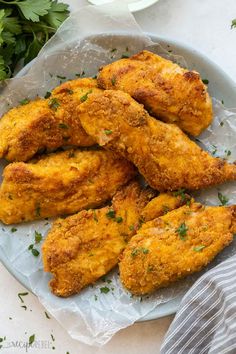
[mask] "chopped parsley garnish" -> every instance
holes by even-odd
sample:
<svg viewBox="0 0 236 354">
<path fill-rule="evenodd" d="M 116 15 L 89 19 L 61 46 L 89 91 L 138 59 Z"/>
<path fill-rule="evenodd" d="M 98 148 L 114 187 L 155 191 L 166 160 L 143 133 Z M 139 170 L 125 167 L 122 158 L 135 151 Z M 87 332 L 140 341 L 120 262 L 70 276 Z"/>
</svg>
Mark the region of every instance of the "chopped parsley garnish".
<svg viewBox="0 0 236 354">
<path fill-rule="evenodd" d="M 212 154 L 215 155 L 217 151 L 217 146 L 213 145 L 211 146 L 213 147 Z"/>
<path fill-rule="evenodd" d="M 35 231 L 35 242 L 34 244 L 30 244 L 28 247 L 28 250 L 30 250 L 32 254 L 36 257 L 38 257 L 40 253 L 36 248 L 34 248 L 35 245 L 41 242 L 43 238 L 41 234 L 39 232 Z"/>
<path fill-rule="evenodd" d="M 121 216 L 117 216 L 116 218 L 116 212 L 112 209 L 110 209 L 106 214 L 107 217 L 111 219 L 114 219 L 114 221 L 118 222 L 116 223 L 120 223 L 124 220 L 123 219 Z"/>
<path fill-rule="evenodd" d="M 234 28 L 236 28 L 236 19 L 234 19 L 233 21 L 232 19 L 231 28 L 231 29 Z"/>
<path fill-rule="evenodd" d="M 109 288 L 105 286 L 106 287 L 101 287 L 100 290 L 101 293 L 107 294 L 110 290 Z"/>
<path fill-rule="evenodd" d="M 116 78 L 114 75 L 111 79 L 112 86 L 115 86 L 116 82 Z"/>
<path fill-rule="evenodd" d="M 229 156 L 231 155 L 231 151 L 229 150 L 225 150 L 226 155 Z"/>
<path fill-rule="evenodd" d="M 81 102 L 85 102 L 87 99 L 89 94 L 92 93 L 92 90 L 89 90 L 86 94 L 81 97 L 80 96 L 80 100 Z"/>
<path fill-rule="evenodd" d="M 40 253 L 37 249 L 32 248 L 31 253 L 32 251 L 32 254 L 36 257 L 38 257 Z"/>
<path fill-rule="evenodd" d="M 106 214 L 107 217 L 113 219 L 115 218 L 115 211 L 112 209 L 110 209 Z"/>
<path fill-rule="evenodd" d="M 49 100 L 48 104 L 51 109 L 56 110 L 57 110 L 57 109 L 60 105 L 60 104 L 57 98 L 53 97 L 53 98 Z"/>
<path fill-rule="evenodd" d="M 134 229 L 134 225 L 130 225 L 129 228 L 130 231 L 133 231 Z"/>
<path fill-rule="evenodd" d="M 35 340 L 35 335 L 34 334 L 30 336 L 29 339 L 29 345 L 31 345 Z"/>
<path fill-rule="evenodd" d="M 44 312 L 47 319 L 50 319 L 50 317 L 47 313 L 46 311 Z"/>
<path fill-rule="evenodd" d="M 224 100 L 222 98 L 221 102 L 223 106 L 224 104 Z"/>
<path fill-rule="evenodd" d="M 18 296 L 21 302 L 24 303 L 24 299 L 23 301 L 22 296 L 26 296 L 30 293 L 26 292 L 23 292 L 25 293 L 18 293 Z"/>
<path fill-rule="evenodd" d="M 167 214 L 170 210 L 170 208 L 168 206 L 164 205 L 163 204 L 162 209 L 164 214 Z"/>
<path fill-rule="evenodd" d="M 37 244 L 41 242 L 43 237 L 41 236 L 43 235 L 35 230 L 35 244 Z"/>
<path fill-rule="evenodd" d="M 209 85 L 209 80 L 207 79 L 203 79 L 202 82 L 207 85 L 208 83 Z"/>
<path fill-rule="evenodd" d="M 149 253 L 149 249 L 141 247 L 139 248 L 134 249 L 131 253 L 131 256 L 134 257 L 141 253 L 145 255 Z"/>
<path fill-rule="evenodd" d="M 111 130 L 104 130 L 104 132 L 107 136 L 108 135 L 112 134 L 113 131 Z"/>
<path fill-rule="evenodd" d="M 66 79 L 66 77 L 64 76 L 56 75 L 56 77 L 62 80 Z"/>
<path fill-rule="evenodd" d="M 75 92 L 74 91 L 70 89 L 66 89 L 66 92 L 71 95 Z"/>
<path fill-rule="evenodd" d="M 115 220 L 117 223 L 121 223 L 123 220 L 124 219 L 120 216 L 119 216 L 115 218 Z"/>
<path fill-rule="evenodd" d="M 134 249 L 131 253 L 131 256 L 134 257 L 139 253 L 139 250 L 138 249 Z"/>
<path fill-rule="evenodd" d="M 40 205 L 37 205 L 35 211 L 36 217 L 40 217 L 41 215 L 41 209 Z"/>
<path fill-rule="evenodd" d="M 82 71 L 82 73 L 80 73 L 74 74 L 78 77 L 80 77 L 85 75 L 85 71 Z"/>
<path fill-rule="evenodd" d="M 125 58 L 129 58 L 129 55 L 127 54 L 122 54 L 121 58 L 124 59 Z"/>
<path fill-rule="evenodd" d="M 93 210 L 93 219 L 97 222 L 98 222 L 98 218 L 97 217 L 96 212 L 97 211 Z"/>
<path fill-rule="evenodd" d="M 23 305 L 20 307 L 24 308 L 25 312 L 27 310 L 27 306 Z"/>
<path fill-rule="evenodd" d="M 60 123 L 58 124 L 59 128 L 64 129 L 68 129 L 69 128 L 67 124 L 63 123 Z"/>
<path fill-rule="evenodd" d="M 96 302 L 98 299 L 98 297 L 95 293 L 94 298 Z"/>
<path fill-rule="evenodd" d="M 220 192 L 218 192 L 218 198 L 223 206 L 227 204 L 229 200 L 229 199 Z"/>
<path fill-rule="evenodd" d="M 220 122 L 220 126 L 224 126 L 224 122 Z"/>
<path fill-rule="evenodd" d="M 117 51 L 117 48 L 114 48 L 109 51 L 112 53 L 113 53 Z"/>
<path fill-rule="evenodd" d="M 188 199 L 185 193 L 185 189 L 182 188 L 177 191 L 173 192 L 173 196 L 178 197 L 176 196 L 180 196 L 182 201 L 186 201 L 184 200 Z"/>
<path fill-rule="evenodd" d="M 49 91 L 47 91 L 44 97 L 46 99 L 50 97 L 51 96 L 51 92 Z"/>
<path fill-rule="evenodd" d="M 52 341 L 55 341 L 55 336 L 54 338 L 53 334 L 51 334 Z"/>
<path fill-rule="evenodd" d="M 202 245 L 201 246 L 197 246 L 192 249 L 196 252 L 200 252 L 207 246 Z"/>
<path fill-rule="evenodd" d="M 29 103 L 30 101 L 26 98 L 24 99 L 19 102 L 21 106 L 22 105 L 25 105 Z"/>
<path fill-rule="evenodd" d="M 181 240 L 185 240 L 185 236 L 187 235 L 188 228 L 185 223 L 186 222 L 182 223 L 179 227 L 179 228 L 176 229 L 177 234 L 178 233 Z"/>
<path fill-rule="evenodd" d="M 11 231 L 13 233 L 17 231 L 17 228 L 13 227 L 12 226 Z"/>
</svg>

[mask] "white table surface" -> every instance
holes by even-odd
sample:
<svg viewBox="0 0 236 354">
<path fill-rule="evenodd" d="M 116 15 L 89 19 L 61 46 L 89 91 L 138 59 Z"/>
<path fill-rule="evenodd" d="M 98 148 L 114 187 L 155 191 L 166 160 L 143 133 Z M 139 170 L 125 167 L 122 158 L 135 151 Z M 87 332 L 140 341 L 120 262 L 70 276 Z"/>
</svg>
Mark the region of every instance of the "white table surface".
<svg viewBox="0 0 236 354">
<path fill-rule="evenodd" d="M 52 318 L 47 320 L 44 309 L 35 296 L 29 294 L 24 297 L 24 304 L 20 303 L 17 293 L 28 291 L 10 275 L 0 263 L 0 337 L 6 336 L 6 340 L 2 343 L 11 347 L 0 349 L 0 353 L 6 354 L 11 353 L 22 353 L 26 352 L 40 354 L 52 352 L 60 354 L 90 354 L 94 353 L 103 354 L 148 354 L 159 353 L 159 349 L 166 331 L 172 320 L 173 316 L 150 322 L 135 324 L 119 333 L 105 346 L 101 348 L 95 348 L 84 345 L 70 338 L 66 331 Z M 231 20 L 236 17 L 236 0 L 161 0 L 156 4 L 145 10 L 135 14 L 136 20 L 145 31 L 179 40 L 192 46 L 204 53 L 223 68 L 232 78 L 236 81 L 236 67 L 235 63 L 236 49 L 236 29 L 230 29 Z M 34 348 L 24 348 L 31 334 L 35 334 L 35 340 L 39 341 L 40 349 Z M 67 0 L 72 9 L 81 4 L 86 4 L 87 0 Z M 26 310 L 20 306 L 27 305 Z M 56 340 L 51 339 L 51 333 Z"/>
</svg>

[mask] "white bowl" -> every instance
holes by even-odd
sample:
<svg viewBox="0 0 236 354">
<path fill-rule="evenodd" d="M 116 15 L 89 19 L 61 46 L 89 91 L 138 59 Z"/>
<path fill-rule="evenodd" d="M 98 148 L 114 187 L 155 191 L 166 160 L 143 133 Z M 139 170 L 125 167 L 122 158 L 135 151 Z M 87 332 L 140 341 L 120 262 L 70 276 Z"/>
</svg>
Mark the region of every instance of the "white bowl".
<svg viewBox="0 0 236 354">
<path fill-rule="evenodd" d="M 135 12 L 142 10 L 154 4 L 160 0 L 122 0 L 127 2 L 129 7 L 129 10 L 134 13 Z M 88 0 L 88 2 L 94 5 L 100 5 L 112 2 L 112 0 Z"/>
</svg>

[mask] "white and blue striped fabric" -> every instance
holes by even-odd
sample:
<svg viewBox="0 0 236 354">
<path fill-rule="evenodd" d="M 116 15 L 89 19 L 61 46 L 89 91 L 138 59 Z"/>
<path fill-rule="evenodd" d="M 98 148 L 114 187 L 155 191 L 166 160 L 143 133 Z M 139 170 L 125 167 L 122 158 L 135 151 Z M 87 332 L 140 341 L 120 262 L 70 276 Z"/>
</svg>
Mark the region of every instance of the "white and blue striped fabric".
<svg viewBox="0 0 236 354">
<path fill-rule="evenodd" d="M 204 274 L 193 286 L 184 297 L 181 303 L 180 308 L 166 335 L 165 339 L 160 352 L 162 354 L 236 354 L 236 256 L 233 256 L 216 267 Z"/>
</svg>

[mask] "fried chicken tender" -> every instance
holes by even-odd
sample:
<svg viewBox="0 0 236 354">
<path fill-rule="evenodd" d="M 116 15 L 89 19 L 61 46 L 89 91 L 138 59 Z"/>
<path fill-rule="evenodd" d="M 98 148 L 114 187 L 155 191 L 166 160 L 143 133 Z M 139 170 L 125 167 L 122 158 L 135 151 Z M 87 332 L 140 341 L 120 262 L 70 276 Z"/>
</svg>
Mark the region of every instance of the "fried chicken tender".
<svg viewBox="0 0 236 354">
<path fill-rule="evenodd" d="M 138 183 L 134 181 L 119 190 L 113 199 L 111 208 L 108 206 L 101 209 L 89 210 L 84 210 L 75 215 L 55 221 L 47 236 L 42 248 L 43 254 L 44 271 L 53 273 L 53 278 L 50 282 L 50 287 L 53 293 L 58 296 L 66 297 L 79 292 L 85 287 L 93 283 L 102 276 L 108 273 L 111 269 L 117 265 L 119 257 L 126 245 L 126 241 L 135 233 L 134 225 L 138 224 L 141 210 L 153 196 L 153 192 L 148 189 L 143 191 Z"/>
<path fill-rule="evenodd" d="M 171 192 L 165 193 L 161 193 L 156 197 L 151 200 L 142 211 L 141 215 L 145 221 L 149 221 L 154 219 L 165 214 L 170 211 L 178 208 L 186 204 L 186 203 L 190 203 L 191 199 L 191 198 L 188 194 L 181 190 L 182 191 L 178 192 L 169 193 Z"/>
<path fill-rule="evenodd" d="M 209 126 L 213 118 L 212 103 L 206 87 L 200 77 L 199 72 L 186 70 L 174 63 L 148 51 L 145 50 L 127 59 L 122 59 L 112 63 L 102 68 L 98 77 L 98 85 L 104 89 L 121 90 L 128 93 L 139 102 L 142 103 L 152 116 L 156 117 L 168 123 L 175 123 L 184 131 L 195 136 L 200 134 L 203 130 Z"/>
<path fill-rule="evenodd" d="M 233 239 L 233 235 L 236 231 L 236 206 L 224 207 L 206 207 L 198 203 L 194 203 L 189 206 L 184 206 L 146 223 L 130 241 L 122 256 L 119 266 L 121 280 L 123 284 L 132 294 L 139 295 L 149 294 L 157 289 L 169 286 L 174 282 L 200 270 L 216 257 L 215 256 L 229 244 Z"/>
<path fill-rule="evenodd" d="M 70 214 L 77 212 L 82 209 L 100 206 L 114 195 L 117 189 L 128 182 L 136 174 L 136 170 L 131 163 L 118 156 L 113 153 L 101 150 L 82 151 L 70 149 L 66 151 L 47 155 L 38 160 L 34 160 L 28 163 L 20 162 L 9 164 L 5 169 L 3 175 L 4 179 L 0 189 L 0 220 L 6 224 L 18 223 L 48 217 Z"/>
<path fill-rule="evenodd" d="M 76 108 L 92 91 L 99 92 L 96 80 L 92 79 L 77 79 L 65 83 L 54 89 L 50 98 L 46 99 L 38 99 L 12 109 L 4 115 L 0 121 L 0 158 L 3 157 L 10 161 L 26 161 L 33 157 L 36 153 L 46 149 L 50 151 L 62 146 L 71 145 L 82 147 L 94 145 L 93 139 L 87 135 L 81 125 Z"/>
<path fill-rule="evenodd" d="M 176 190 L 183 188 L 190 190 L 195 190 L 219 184 L 229 180 L 236 180 L 236 166 L 218 158 L 214 158 L 204 151 L 184 134 L 175 124 L 169 124 L 161 122 L 153 118 L 145 111 L 143 107 L 127 94 L 121 91 L 116 91 L 109 90 L 98 93 L 92 93 L 85 102 L 78 107 L 81 123 L 86 132 L 103 147 L 118 153 L 134 163 L 151 187 L 160 191 Z"/>
</svg>

